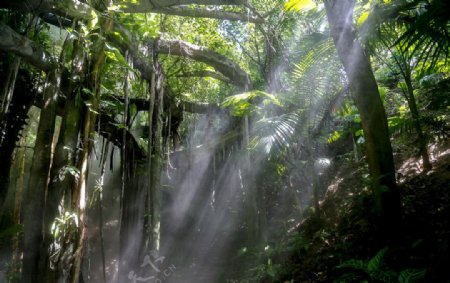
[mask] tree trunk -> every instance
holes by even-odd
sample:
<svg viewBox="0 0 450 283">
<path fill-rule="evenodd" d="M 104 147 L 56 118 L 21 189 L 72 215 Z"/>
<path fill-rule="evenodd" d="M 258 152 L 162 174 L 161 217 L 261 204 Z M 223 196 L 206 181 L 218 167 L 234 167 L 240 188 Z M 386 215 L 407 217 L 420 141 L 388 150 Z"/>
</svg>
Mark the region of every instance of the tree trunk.
<svg viewBox="0 0 450 283">
<path fill-rule="evenodd" d="M 0 122 L 0 206 L 0 230 L 8 228 L 14 222 L 11 217 L 7 215 L 5 210 L 9 205 L 3 203 L 8 191 L 9 187 L 10 173 L 13 159 L 13 155 L 16 143 L 20 140 L 21 132 L 25 124 L 26 124 L 27 114 L 31 106 L 32 101 L 27 98 L 32 87 L 29 77 L 26 73 L 21 71 L 17 78 L 17 82 L 14 86 L 14 92 L 9 109 L 5 114 Z"/>
<path fill-rule="evenodd" d="M 41 110 L 34 151 L 30 173 L 28 188 L 24 196 L 24 207 L 23 211 L 24 227 L 24 248 L 23 263 L 22 282 L 27 283 L 39 282 L 38 272 L 39 258 L 39 253 L 43 237 L 42 232 L 43 219 L 45 200 L 45 196 L 51 164 L 52 144 L 55 126 L 56 110 L 55 92 L 57 94 L 59 87 L 59 75 L 57 71 L 53 71 L 48 74 L 44 95 L 44 106 Z"/>
<path fill-rule="evenodd" d="M 11 102 L 15 86 L 17 76 L 21 60 L 19 57 L 15 57 L 9 68 L 9 70 L 5 84 L 4 84 L 2 93 L 0 97 L 2 100 L 0 116 L 0 121 L 3 121 L 3 115 L 7 113 Z"/>
<path fill-rule="evenodd" d="M 120 249 L 119 282 L 126 282 L 129 272 L 135 270 L 141 257 L 141 249 L 144 245 L 145 239 L 144 238 L 146 225 L 145 220 L 147 212 L 145 209 L 147 201 L 145 195 L 148 182 L 147 162 L 138 159 L 127 137 L 126 132 L 128 129 L 130 121 L 129 112 L 129 94 L 131 87 L 131 80 L 129 72 L 127 70 L 124 87 L 125 102 L 123 122 L 124 126 L 122 140 L 121 163 L 122 161 L 122 198 L 120 234 Z"/>
<path fill-rule="evenodd" d="M 69 166 L 76 167 L 77 148 L 79 140 L 81 117 L 82 110 L 76 101 L 77 92 L 75 82 L 71 82 L 67 90 L 67 99 L 64 108 L 64 115 L 62 119 L 59 137 L 55 150 L 51 172 L 51 175 L 47 196 L 44 219 L 44 244 L 43 251 L 48 251 L 53 238 L 51 227 L 57 216 L 58 218 L 58 208 L 61 203 L 65 209 L 70 207 L 72 191 L 76 184 L 76 178 L 68 171 Z M 76 75 L 81 76 L 84 64 L 84 57 L 82 47 L 78 41 L 74 43 L 74 57 L 72 65 L 72 78 Z M 47 283 L 55 282 L 58 271 L 50 269 L 50 253 L 44 252 L 41 259 L 42 269 L 41 274 Z M 66 205 L 62 203 L 63 198 Z"/>
<path fill-rule="evenodd" d="M 252 170 L 251 158 L 249 150 L 250 138 L 250 133 L 249 116 L 247 115 L 241 119 L 242 123 L 242 149 L 245 153 L 244 160 L 242 170 L 243 168 L 243 175 L 244 179 L 243 183 L 245 188 L 245 203 L 246 209 L 247 239 L 249 245 L 259 244 L 259 236 L 261 236 L 259 232 L 259 218 L 258 213 L 259 211 L 256 193 L 256 178 L 254 170 Z"/>
<path fill-rule="evenodd" d="M 406 96 L 411 115 L 413 122 L 414 127 L 417 133 L 419 151 L 422 157 L 423 163 L 423 167 L 424 171 L 428 171 L 432 169 L 432 167 L 429 156 L 427 148 L 427 142 L 421 126 L 419 113 L 414 95 L 414 89 L 412 84 L 411 73 L 411 69 L 407 60 L 402 61 L 404 68 L 403 73 L 404 71 L 404 76 L 406 87 Z"/>
<path fill-rule="evenodd" d="M 145 210 L 144 212 L 145 193 L 145 189 L 148 185 L 147 170 L 147 163 L 142 160 L 133 159 L 133 148 L 127 146 L 128 156 L 130 157 L 127 161 L 126 172 L 125 174 L 126 178 L 125 182 L 126 186 L 123 196 L 123 201 L 120 225 L 120 254 L 118 282 L 128 282 L 128 274 L 132 271 L 139 273 L 137 269 L 141 263 L 141 249 L 143 245 Z"/>
<path fill-rule="evenodd" d="M 386 116 L 369 60 L 356 37 L 352 21 L 354 0 L 325 0 L 325 6 L 332 36 L 336 46 L 338 55 L 343 65 L 348 78 L 353 99 L 359 111 L 366 141 L 367 155 L 372 184 L 375 195 L 376 207 L 380 217 L 380 223 L 384 226 L 395 229 L 400 213 L 400 202 L 395 180 L 395 172 Z"/>
<path fill-rule="evenodd" d="M 160 217 L 161 189 L 160 179 L 162 168 L 162 158 L 163 154 L 162 141 L 162 134 L 163 126 L 162 117 L 164 109 L 164 76 L 162 72 L 162 68 L 158 62 L 156 56 L 153 56 L 153 72 L 150 84 L 149 123 L 148 158 L 146 161 L 136 159 L 136 155 L 131 148 L 127 147 L 124 153 L 125 157 L 124 175 L 126 187 L 123 194 L 123 201 L 120 236 L 120 255 L 119 282 L 126 280 L 128 273 L 137 269 L 139 260 L 143 258 L 146 253 L 153 251 L 158 252 L 160 247 Z"/>
<path fill-rule="evenodd" d="M 23 147 L 18 150 L 17 156 L 18 154 L 19 169 L 18 176 L 16 180 L 15 188 L 14 209 L 14 222 L 17 226 L 22 222 L 20 221 L 21 217 L 21 208 L 23 201 L 23 196 L 25 176 L 25 172 L 27 152 L 27 148 Z M 12 265 L 20 264 L 21 260 L 20 237 L 20 232 L 12 238 Z M 26 142 L 26 138 L 24 138 L 23 143 L 25 146 Z"/>
<path fill-rule="evenodd" d="M 2 228 L 3 209 L 4 209 L 3 203 L 7 194 L 9 183 L 10 168 L 12 164 L 12 157 L 17 136 L 19 132 L 17 130 L 14 136 L 8 128 L 13 127 L 14 129 L 14 124 L 10 125 L 11 121 L 8 121 L 11 115 L 9 110 L 9 106 L 13 97 L 18 70 L 20 63 L 20 58 L 14 58 L 8 68 L 8 72 L 2 86 L 2 92 L 0 95 L 1 102 L 0 113 L 0 159 L 2 162 L 0 173 L 0 228 Z"/>
<path fill-rule="evenodd" d="M 73 283 L 78 283 L 80 280 L 81 266 L 85 240 L 87 236 L 86 208 L 87 198 L 87 184 L 89 168 L 89 158 L 95 133 L 94 129 L 95 125 L 96 115 L 94 112 L 97 109 L 86 109 L 83 133 L 83 148 L 79 165 L 79 178 L 77 186 L 72 196 L 73 205 L 73 209 L 77 210 L 77 214 L 79 221 L 78 241 L 75 245 L 76 247 L 74 255 L 74 259 L 71 271 L 70 282 Z"/>
<path fill-rule="evenodd" d="M 157 251 L 160 249 L 160 225 L 161 187 L 161 178 L 163 154 L 162 136 L 163 124 L 163 110 L 164 84 L 165 84 L 161 66 L 156 62 L 156 72 L 155 91 L 156 91 L 154 115 L 154 127 L 153 148 L 153 152 L 151 155 L 151 163 L 152 167 L 150 172 L 151 176 L 150 188 L 151 196 L 151 217 L 152 237 L 151 249 Z"/>
<path fill-rule="evenodd" d="M 146 228 L 146 232 L 145 247 L 147 250 L 151 250 L 153 245 L 152 238 L 152 222 L 151 224 L 152 204 L 153 198 L 151 189 L 152 177 L 153 177 L 151 173 L 152 167 L 152 159 L 151 154 L 153 150 L 153 118 L 155 102 L 156 90 L 155 86 L 156 84 L 156 74 L 153 72 L 149 86 L 149 95 L 148 120 L 148 161 L 147 159 L 148 165 L 147 171 L 148 179 L 148 184 L 146 194 L 146 204 L 145 202 L 146 218 L 145 222 Z"/>
<path fill-rule="evenodd" d="M 94 144 L 96 123 L 99 109 L 101 84 L 103 73 L 103 69 L 106 59 L 104 51 L 105 45 L 105 39 L 101 37 L 94 44 L 96 47 L 91 62 L 90 76 L 87 83 L 88 89 L 92 91 L 92 95 L 85 104 L 86 105 L 83 129 L 83 144 L 79 166 L 79 178 L 77 186 L 72 196 L 73 208 L 77 210 L 79 220 L 78 243 L 75 244 L 76 248 L 70 278 L 70 283 L 79 283 L 81 274 L 81 267 L 84 250 L 85 241 L 87 236 L 86 208 L 87 198 L 87 185 L 89 169 L 89 158 Z M 112 24 L 112 19 L 110 18 L 103 23 L 102 27 L 105 32 L 110 31 Z"/>
</svg>

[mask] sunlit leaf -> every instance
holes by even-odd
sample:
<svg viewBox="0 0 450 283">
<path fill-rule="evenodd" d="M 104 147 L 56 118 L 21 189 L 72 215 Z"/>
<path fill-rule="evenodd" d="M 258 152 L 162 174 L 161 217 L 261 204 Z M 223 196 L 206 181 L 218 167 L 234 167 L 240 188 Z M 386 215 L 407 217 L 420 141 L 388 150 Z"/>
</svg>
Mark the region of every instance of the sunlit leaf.
<svg viewBox="0 0 450 283">
<path fill-rule="evenodd" d="M 243 116 L 248 114 L 257 109 L 258 109 L 258 104 L 254 101 L 258 98 L 263 99 L 259 101 L 261 101 L 263 105 L 267 105 L 271 104 L 276 105 L 281 107 L 282 105 L 280 101 L 272 94 L 261 91 L 256 90 L 256 91 L 247 92 L 227 97 L 222 104 L 223 108 L 224 107 L 230 108 L 231 112 L 234 116 Z"/>
<path fill-rule="evenodd" d="M 369 12 L 367 11 L 365 12 L 363 12 L 360 16 L 357 21 L 357 25 L 360 26 L 362 26 L 369 16 Z"/>
<path fill-rule="evenodd" d="M 90 22 L 90 28 L 94 28 L 98 23 L 98 16 L 94 10 L 92 8 L 91 13 L 91 17 L 92 15 Z"/>
<path fill-rule="evenodd" d="M 317 5 L 311 0 L 290 0 L 286 3 L 285 4 L 285 10 L 290 11 L 290 10 L 301 11 L 307 11 L 316 8 Z"/>
<path fill-rule="evenodd" d="M 335 142 L 341 138 L 341 133 L 339 131 L 335 131 L 329 136 L 328 140 L 327 138 L 328 143 L 331 143 Z"/>
</svg>

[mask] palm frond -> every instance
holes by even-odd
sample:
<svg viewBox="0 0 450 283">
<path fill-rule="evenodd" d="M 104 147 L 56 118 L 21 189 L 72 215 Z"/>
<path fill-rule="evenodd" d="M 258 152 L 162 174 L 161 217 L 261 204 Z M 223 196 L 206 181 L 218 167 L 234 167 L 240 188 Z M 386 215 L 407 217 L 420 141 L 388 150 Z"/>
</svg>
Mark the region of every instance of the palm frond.
<svg viewBox="0 0 450 283">
<path fill-rule="evenodd" d="M 329 37 L 328 39 L 318 43 L 315 47 L 308 52 L 306 54 L 297 64 L 294 64 L 295 68 L 293 74 L 293 78 L 296 79 L 302 78 L 305 74 L 313 68 L 320 62 L 328 57 L 334 52 L 335 48 L 332 41 Z"/>
<path fill-rule="evenodd" d="M 450 56 L 450 15 L 448 12 L 450 9 L 450 2 L 447 0 L 436 0 L 432 1 L 420 0 L 407 1 L 401 0 L 395 0 L 388 4 L 378 5 L 374 6 L 368 18 L 361 29 L 362 36 L 364 37 L 376 35 L 375 40 L 383 37 L 380 27 L 388 25 L 392 28 L 394 28 L 401 32 L 399 36 L 392 42 L 391 46 L 399 46 L 402 51 L 408 54 L 409 58 L 415 57 L 429 62 L 428 68 L 433 68 L 440 59 L 448 59 Z"/>
<path fill-rule="evenodd" d="M 297 127 L 301 118 L 298 114 L 294 113 L 289 113 L 278 116 L 266 118 L 263 118 L 256 122 L 253 134 L 252 144 L 253 144 L 255 148 L 262 148 L 267 154 L 272 152 L 275 149 L 279 150 L 286 148 L 290 146 Z"/>
</svg>

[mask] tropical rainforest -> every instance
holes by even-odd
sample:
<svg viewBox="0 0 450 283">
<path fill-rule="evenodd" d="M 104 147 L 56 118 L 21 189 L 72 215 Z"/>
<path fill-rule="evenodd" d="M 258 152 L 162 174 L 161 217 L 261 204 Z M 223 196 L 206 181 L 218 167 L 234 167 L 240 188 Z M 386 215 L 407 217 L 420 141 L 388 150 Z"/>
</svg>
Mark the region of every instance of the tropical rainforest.
<svg viewBox="0 0 450 283">
<path fill-rule="evenodd" d="M 450 1 L 444 0 L 2 0 L 0 4 L 0 282 L 42 283 L 171 282 L 195 283 L 234 282 L 450 282 L 448 266 L 450 259 Z"/>
</svg>

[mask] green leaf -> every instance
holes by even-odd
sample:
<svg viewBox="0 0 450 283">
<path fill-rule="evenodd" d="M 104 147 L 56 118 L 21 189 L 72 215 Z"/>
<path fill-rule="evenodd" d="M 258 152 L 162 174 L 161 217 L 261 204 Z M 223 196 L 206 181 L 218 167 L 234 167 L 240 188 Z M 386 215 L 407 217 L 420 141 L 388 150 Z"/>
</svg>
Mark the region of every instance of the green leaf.
<svg viewBox="0 0 450 283">
<path fill-rule="evenodd" d="M 87 88 L 83 88 L 82 91 L 82 92 L 91 96 L 95 95 L 94 94 L 91 90 Z"/>
<path fill-rule="evenodd" d="M 366 271 L 366 265 L 364 261 L 360 260 L 353 259 L 344 262 L 337 267 L 340 268 L 350 268 L 359 270 Z"/>
<path fill-rule="evenodd" d="M 128 64 L 124 57 L 123 56 L 119 51 L 118 49 L 114 49 L 114 53 L 116 58 L 117 58 L 118 62 L 122 64 L 124 66 L 128 66 Z"/>
<path fill-rule="evenodd" d="M 296 10 L 297 11 L 307 11 L 316 8 L 317 5 L 311 0 L 289 0 L 284 6 L 286 11 Z"/>
<path fill-rule="evenodd" d="M 89 24 L 90 24 L 90 28 L 92 29 L 93 28 L 97 25 L 99 20 L 98 16 L 94 10 L 91 10 L 91 17 L 92 17 Z"/>
<path fill-rule="evenodd" d="M 380 96 L 383 102 L 385 102 L 386 92 L 387 94 L 387 88 L 383 87 L 380 87 L 378 88 Z"/>
<path fill-rule="evenodd" d="M 363 12 L 360 16 L 357 21 L 357 25 L 358 27 L 362 26 L 367 19 L 369 15 L 369 12 L 367 11 L 365 12 Z"/>
<path fill-rule="evenodd" d="M 126 126 L 122 123 L 117 124 L 115 125 L 120 129 L 126 129 Z"/>
<path fill-rule="evenodd" d="M 381 249 L 368 263 L 367 267 L 369 272 L 372 272 L 376 270 L 379 270 L 381 266 L 383 263 L 385 255 L 388 250 L 388 249 L 386 246 L 385 248 Z"/>
<path fill-rule="evenodd" d="M 59 234 L 59 229 L 58 225 L 55 229 L 54 233 L 54 237 L 55 239 L 58 238 Z"/>
<path fill-rule="evenodd" d="M 409 268 L 411 269 L 407 269 L 400 272 L 398 279 L 399 283 L 413 283 L 417 282 L 422 279 L 425 275 L 426 271 L 425 269 L 417 269 Z"/>
<path fill-rule="evenodd" d="M 397 276 L 396 272 L 391 270 L 374 270 L 376 271 L 370 272 L 370 274 L 371 278 L 375 280 L 377 282 L 384 282 L 388 283 L 392 282 L 396 282 L 396 280 L 395 280 Z"/>
<path fill-rule="evenodd" d="M 273 95 L 262 91 L 257 90 L 255 91 L 247 92 L 227 97 L 222 104 L 222 106 L 230 108 L 232 115 L 237 116 L 242 116 L 247 115 L 257 109 L 256 105 L 253 104 L 255 98 L 263 98 L 262 103 L 265 105 L 272 104 L 277 105 L 281 107 L 282 105 L 280 101 Z"/>
<path fill-rule="evenodd" d="M 133 117 L 137 112 L 137 108 L 136 104 L 132 103 L 134 104 L 130 104 L 129 107 L 130 116 Z"/>
<path fill-rule="evenodd" d="M 359 129 L 355 132 L 355 136 L 358 137 L 362 137 L 364 134 L 363 129 Z"/>
<path fill-rule="evenodd" d="M 335 142 L 341 138 L 341 133 L 338 131 L 334 131 L 328 138 L 327 140 L 330 144 L 334 142 Z"/>
</svg>

